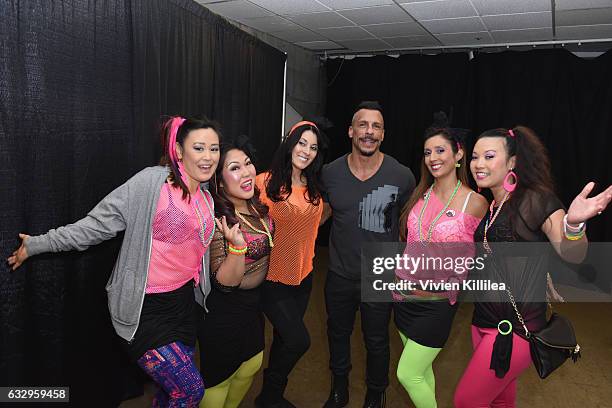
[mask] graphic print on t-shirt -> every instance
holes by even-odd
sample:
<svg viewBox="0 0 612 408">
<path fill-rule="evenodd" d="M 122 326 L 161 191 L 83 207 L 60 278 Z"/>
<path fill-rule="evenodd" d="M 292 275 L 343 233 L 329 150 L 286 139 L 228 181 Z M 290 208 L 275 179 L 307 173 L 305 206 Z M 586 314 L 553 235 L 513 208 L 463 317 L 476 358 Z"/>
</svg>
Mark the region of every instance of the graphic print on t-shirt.
<svg viewBox="0 0 612 408">
<path fill-rule="evenodd" d="M 384 185 L 367 194 L 361 201 L 359 205 L 359 227 L 369 231 L 381 233 L 390 232 L 392 227 L 391 218 L 392 209 L 398 198 L 399 187 L 391 185 Z"/>
</svg>

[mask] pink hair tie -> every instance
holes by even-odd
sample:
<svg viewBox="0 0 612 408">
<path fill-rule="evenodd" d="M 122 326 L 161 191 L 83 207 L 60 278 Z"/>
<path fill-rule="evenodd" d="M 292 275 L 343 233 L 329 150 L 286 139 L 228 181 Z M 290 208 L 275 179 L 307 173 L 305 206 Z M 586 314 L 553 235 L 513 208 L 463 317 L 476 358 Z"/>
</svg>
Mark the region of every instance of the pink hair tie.
<svg viewBox="0 0 612 408">
<path fill-rule="evenodd" d="M 179 174 L 185 186 L 188 186 L 188 180 L 186 176 L 186 172 L 183 163 L 179 161 L 178 156 L 176 152 L 176 141 L 178 130 L 183 123 L 184 123 L 186 119 L 178 116 L 171 118 L 169 133 L 170 132 L 168 144 L 168 154 L 171 162 L 175 163 L 178 169 L 180 174 Z"/>
<path fill-rule="evenodd" d="M 293 126 L 289 132 L 290 135 L 297 127 L 304 125 L 309 125 L 313 127 L 318 130 L 318 128 L 314 122 L 308 121 L 300 121 L 293 125 Z"/>
<path fill-rule="evenodd" d="M 176 151 L 176 139 L 179 127 L 184 123 L 185 119 L 181 117 L 177 116 L 171 119 L 170 128 L 169 130 L 170 134 L 168 145 L 168 153 L 169 157 L 174 163 L 178 162 L 178 157 Z"/>
<path fill-rule="evenodd" d="M 513 138 L 515 138 L 515 135 L 512 129 L 509 129 L 508 131 L 509 135 Z"/>
</svg>

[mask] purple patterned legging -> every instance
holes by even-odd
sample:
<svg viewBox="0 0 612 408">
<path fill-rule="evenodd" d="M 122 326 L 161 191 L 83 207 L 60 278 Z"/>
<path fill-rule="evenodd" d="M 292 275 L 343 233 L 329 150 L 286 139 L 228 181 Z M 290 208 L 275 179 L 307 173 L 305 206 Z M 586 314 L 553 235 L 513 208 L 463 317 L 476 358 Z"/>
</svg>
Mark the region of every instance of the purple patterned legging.
<svg viewBox="0 0 612 408">
<path fill-rule="evenodd" d="M 194 347 L 186 346 L 180 342 L 174 342 L 158 348 L 149 350 L 137 361 L 138 365 L 156 382 L 159 388 L 153 401 L 153 407 L 184 408 L 197 407 L 204 394 L 204 385 L 199 372 L 193 361 Z"/>
</svg>

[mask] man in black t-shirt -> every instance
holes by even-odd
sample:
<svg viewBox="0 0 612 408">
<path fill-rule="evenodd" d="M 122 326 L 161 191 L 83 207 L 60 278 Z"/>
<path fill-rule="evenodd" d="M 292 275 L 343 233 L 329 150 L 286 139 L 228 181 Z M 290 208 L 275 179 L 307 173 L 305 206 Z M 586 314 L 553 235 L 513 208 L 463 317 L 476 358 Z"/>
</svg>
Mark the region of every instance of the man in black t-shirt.
<svg viewBox="0 0 612 408">
<path fill-rule="evenodd" d="M 329 266 L 325 288 L 330 366 L 333 376 L 332 390 L 324 408 L 345 407 L 348 403 L 348 375 L 351 368 L 350 339 L 354 324 L 356 312 L 360 308 L 362 327 L 367 353 L 366 383 L 367 391 L 364 407 L 384 407 L 384 392 L 388 384 L 389 359 L 390 355 L 388 329 L 392 304 L 361 302 L 361 247 L 369 242 L 397 242 L 399 235 L 399 213 L 415 186 L 415 179 L 410 169 L 402 165 L 396 160 L 380 151 L 380 145 L 384 138 L 384 123 L 382 109 L 377 102 L 361 102 L 354 114 L 348 133 L 352 141 L 352 151 L 324 167 L 322 175 L 324 187 L 324 200 L 332 209 L 332 223 L 329 246 Z"/>
</svg>

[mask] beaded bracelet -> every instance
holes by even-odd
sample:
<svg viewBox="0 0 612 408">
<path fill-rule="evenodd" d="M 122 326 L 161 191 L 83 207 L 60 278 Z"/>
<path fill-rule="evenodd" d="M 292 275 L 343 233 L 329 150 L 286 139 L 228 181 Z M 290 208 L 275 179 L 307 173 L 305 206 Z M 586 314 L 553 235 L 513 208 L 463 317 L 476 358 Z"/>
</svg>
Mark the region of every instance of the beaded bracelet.
<svg viewBox="0 0 612 408">
<path fill-rule="evenodd" d="M 579 240 L 583 238 L 585 234 L 586 226 L 584 222 L 580 223 L 577 227 L 570 226 L 567 221 L 567 213 L 563 219 L 563 226 L 565 238 L 569 240 L 574 241 Z"/>
<path fill-rule="evenodd" d="M 584 236 L 585 235 L 584 232 L 579 235 L 573 236 L 568 235 L 564 236 L 567 237 L 565 238 L 571 241 L 576 241 L 582 239 Z"/>
<path fill-rule="evenodd" d="M 231 244 L 228 244 L 228 252 L 232 254 L 238 255 L 242 255 L 246 254 L 247 250 L 247 246 L 246 245 L 239 247 L 235 247 Z"/>
</svg>

